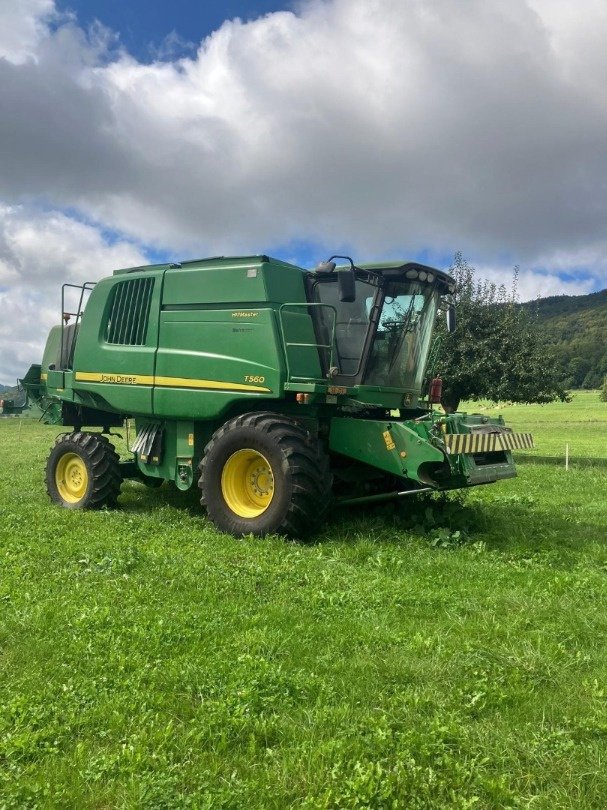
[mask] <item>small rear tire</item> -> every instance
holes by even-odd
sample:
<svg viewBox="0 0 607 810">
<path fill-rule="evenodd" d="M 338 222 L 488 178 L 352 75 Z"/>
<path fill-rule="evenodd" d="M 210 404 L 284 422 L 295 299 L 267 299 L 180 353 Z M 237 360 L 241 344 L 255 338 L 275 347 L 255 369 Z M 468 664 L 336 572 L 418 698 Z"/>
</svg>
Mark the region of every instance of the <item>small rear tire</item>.
<svg viewBox="0 0 607 810">
<path fill-rule="evenodd" d="M 216 431 L 207 445 L 200 466 L 199 487 L 201 491 L 201 504 L 206 507 L 209 518 L 220 530 L 239 536 L 250 534 L 261 536 L 274 533 L 296 537 L 308 534 L 318 527 L 324 518 L 332 497 L 332 480 L 328 457 L 318 440 L 303 425 L 288 417 L 270 412 L 244 414 L 229 421 Z"/>
<path fill-rule="evenodd" d="M 59 437 L 47 460 L 46 469 L 46 485 L 48 494 L 52 501 L 68 509 L 91 509 L 115 505 L 120 492 L 122 480 L 119 464 L 119 456 L 107 437 L 99 433 L 89 433 L 77 431 Z"/>
</svg>

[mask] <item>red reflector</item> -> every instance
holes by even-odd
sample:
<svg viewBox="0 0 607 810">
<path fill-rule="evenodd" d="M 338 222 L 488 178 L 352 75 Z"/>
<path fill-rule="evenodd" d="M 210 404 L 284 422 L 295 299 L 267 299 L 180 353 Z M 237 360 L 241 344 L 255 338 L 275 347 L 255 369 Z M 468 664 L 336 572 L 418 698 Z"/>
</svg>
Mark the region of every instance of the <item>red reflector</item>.
<svg viewBox="0 0 607 810">
<path fill-rule="evenodd" d="M 309 396 L 308 394 L 302 393 L 297 393 L 296 396 L 296 402 L 300 404 L 304 404 L 308 402 Z"/>
<path fill-rule="evenodd" d="M 438 404 L 441 400 L 442 394 L 442 379 L 438 377 L 431 380 L 429 390 L 429 394 L 428 398 L 430 403 Z"/>
</svg>

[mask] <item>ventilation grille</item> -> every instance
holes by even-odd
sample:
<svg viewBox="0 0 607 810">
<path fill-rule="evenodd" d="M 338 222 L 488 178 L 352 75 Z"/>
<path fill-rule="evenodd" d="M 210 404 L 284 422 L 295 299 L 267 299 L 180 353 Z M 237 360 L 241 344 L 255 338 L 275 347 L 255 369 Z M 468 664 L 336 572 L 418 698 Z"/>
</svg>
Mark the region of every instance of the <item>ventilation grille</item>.
<svg viewBox="0 0 607 810">
<path fill-rule="evenodd" d="M 130 345 L 141 345 L 145 344 L 154 279 L 136 279 L 121 282 L 116 286 L 111 306 L 106 333 L 106 341 L 111 344 Z"/>
</svg>

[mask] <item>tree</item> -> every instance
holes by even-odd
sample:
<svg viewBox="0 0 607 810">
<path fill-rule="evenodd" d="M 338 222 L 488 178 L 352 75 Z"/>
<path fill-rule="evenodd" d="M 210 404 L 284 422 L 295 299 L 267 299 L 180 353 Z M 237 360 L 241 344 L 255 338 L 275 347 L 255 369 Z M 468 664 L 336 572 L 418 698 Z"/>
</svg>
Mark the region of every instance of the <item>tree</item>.
<svg viewBox="0 0 607 810">
<path fill-rule="evenodd" d="M 476 277 L 476 270 L 457 252 L 450 272 L 458 282 L 454 299 L 457 310 L 457 328 L 452 334 L 447 333 L 444 323 L 439 321 L 440 346 L 435 370 L 443 377 L 443 406 L 448 413 L 456 410 L 461 400 L 486 398 L 494 401 L 531 402 L 539 403 L 568 399 L 553 352 L 545 343 L 542 332 L 533 314 L 518 304 L 518 268 L 514 269 L 510 291 L 503 285 L 498 285 Z"/>
<path fill-rule="evenodd" d="M 603 384 L 600 390 L 600 397 L 601 401 L 607 402 L 607 375 L 604 379 L 604 380 Z"/>
</svg>

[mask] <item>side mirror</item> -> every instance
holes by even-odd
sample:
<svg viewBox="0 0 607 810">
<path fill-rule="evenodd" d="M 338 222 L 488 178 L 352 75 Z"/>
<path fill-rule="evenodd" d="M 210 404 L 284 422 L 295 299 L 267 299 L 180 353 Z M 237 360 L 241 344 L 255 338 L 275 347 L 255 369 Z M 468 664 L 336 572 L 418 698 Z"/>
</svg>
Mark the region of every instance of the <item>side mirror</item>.
<svg viewBox="0 0 607 810">
<path fill-rule="evenodd" d="M 332 261 L 327 261 L 323 262 L 319 262 L 315 268 L 315 272 L 324 273 L 329 273 L 334 271 L 336 267 L 336 263 Z"/>
<path fill-rule="evenodd" d="M 338 271 L 338 288 L 339 300 L 340 302 L 351 303 L 356 300 L 356 279 L 354 270 L 350 268 Z"/>
<path fill-rule="evenodd" d="M 446 316 L 447 318 L 447 329 L 449 333 L 453 333 L 456 328 L 456 310 L 454 305 L 450 304 L 447 310 Z"/>
</svg>

